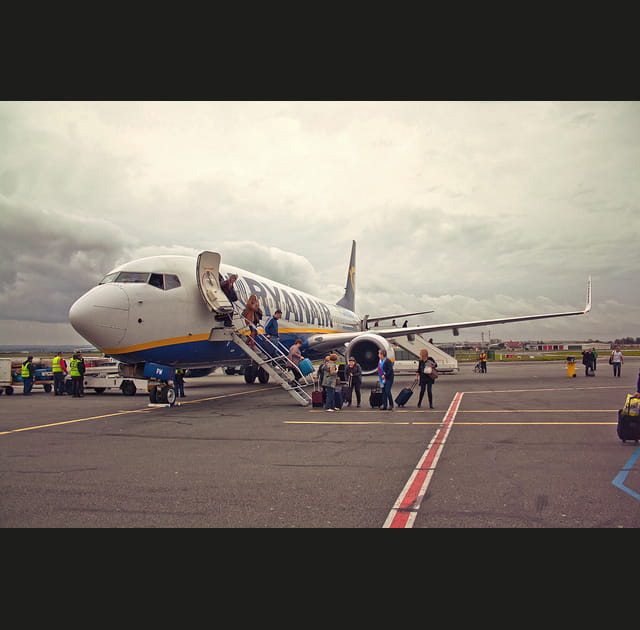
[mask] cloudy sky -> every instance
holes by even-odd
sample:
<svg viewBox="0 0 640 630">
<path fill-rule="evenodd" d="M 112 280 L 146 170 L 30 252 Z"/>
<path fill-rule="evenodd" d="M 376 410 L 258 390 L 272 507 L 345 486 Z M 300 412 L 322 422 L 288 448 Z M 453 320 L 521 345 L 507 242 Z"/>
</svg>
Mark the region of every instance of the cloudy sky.
<svg viewBox="0 0 640 630">
<path fill-rule="evenodd" d="M 357 311 L 374 315 L 434 309 L 436 313 L 410 319 L 411 325 L 583 309 L 588 275 L 593 277 L 594 308 L 589 316 L 462 330 L 460 339 L 500 338 L 504 339 L 609 339 L 640 334 L 640 102 L 295 101 L 152 102 L 11 102 L 0 102 L 0 344 L 80 343 L 67 318 L 70 305 L 118 263 L 157 253 L 196 254 L 203 250 L 220 251 L 222 260 L 336 302 L 343 294 L 351 242 L 357 240 Z M 452 340 L 451 334 L 437 333 L 436 341 Z"/>
</svg>

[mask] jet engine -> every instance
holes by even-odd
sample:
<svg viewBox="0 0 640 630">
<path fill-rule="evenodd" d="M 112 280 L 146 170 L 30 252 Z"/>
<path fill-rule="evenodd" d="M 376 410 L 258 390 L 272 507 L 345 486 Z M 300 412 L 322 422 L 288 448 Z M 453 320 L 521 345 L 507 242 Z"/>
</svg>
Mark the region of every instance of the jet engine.
<svg viewBox="0 0 640 630">
<path fill-rule="evenodd" d="M 379 360 L 378 351 L 382 349 L 386 350 L 388 359 L 395 361 L 395 354 L 392 345 L 384 338 L 373 333 L 365 333 L 355 337 L 355 339 L 348 344 L 346 355 L 346 359 L 353 357 L 360 366 L 364 375 L 372 374 L 376 372 Z"/>
</svg>

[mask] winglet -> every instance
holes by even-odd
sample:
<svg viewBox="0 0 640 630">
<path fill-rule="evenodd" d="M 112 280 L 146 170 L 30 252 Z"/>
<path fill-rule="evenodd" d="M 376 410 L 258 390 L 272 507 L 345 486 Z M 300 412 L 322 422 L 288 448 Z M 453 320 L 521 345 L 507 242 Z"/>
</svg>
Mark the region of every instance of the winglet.
<svg viewBox="0 0 640 630">
<path fill-rule="evenodd" d="M 587 292 L 587 299 L 584 314 L 588 313 L 591 309 L 592 305 L 592 280 L 590 275 L 588 279 Z"/>
</svg>

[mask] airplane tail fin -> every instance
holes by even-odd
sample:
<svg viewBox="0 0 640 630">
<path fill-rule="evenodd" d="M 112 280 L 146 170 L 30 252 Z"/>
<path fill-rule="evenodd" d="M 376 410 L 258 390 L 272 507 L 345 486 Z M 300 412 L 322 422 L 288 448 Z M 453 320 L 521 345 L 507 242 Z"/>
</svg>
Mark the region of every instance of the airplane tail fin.
<svg viewBox="0 0 640 630">
<path fill-rule="evenodd" d="M 355 313 L 355 287 L 356 265 L 356 240 L 352 241 L 352 246 L 348 272 L 344 296 L 336 304 Z"/>
</svg>

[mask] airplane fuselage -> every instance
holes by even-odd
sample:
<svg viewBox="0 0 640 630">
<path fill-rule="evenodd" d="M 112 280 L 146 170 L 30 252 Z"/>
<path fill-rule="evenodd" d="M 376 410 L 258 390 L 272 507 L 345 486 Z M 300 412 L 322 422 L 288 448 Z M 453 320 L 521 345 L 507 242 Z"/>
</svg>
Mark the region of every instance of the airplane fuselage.
<svg viewBox="0 0 640 630">
<path fill-rule="evenodd" d="M 69 316 L 73 327 L 86 339 L 102 352 L 124 363 L 152 362 L 182 368 L 241 365 L 251 361 L 234 342 L 209 341 L 211 328 L 221 326 L 203 298 L 197 283 L 195 258 L 186 256 L 158 256 L 136 260 L 117 267 L 106 276 L 103 281 L 72 304 Z M 219 270 L 224 278 L 233 272 L 239 276 L 235 286 L 239 299 L 235 304 L 243 308 L 250 294 L 258 295 L 263 313 L 262 326 L 278 307 L 283 312 L 279 323 L 279 332 L 282 343 L 288 347 L 298 338 L 305 341 L 313 334 L 360 331 L 360 317 L 351 311 L 308 294 L 242 269 L 222 264 Z M 323 352 L 306 351 L 303 344 L 304 355 L 313 360 L 325 356 Z"/>
</svg>

